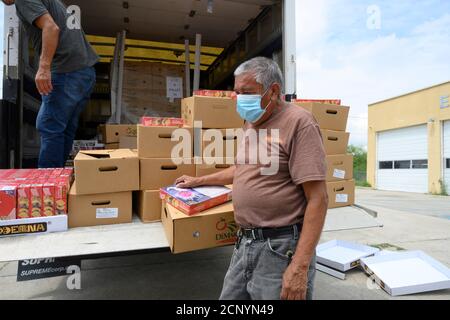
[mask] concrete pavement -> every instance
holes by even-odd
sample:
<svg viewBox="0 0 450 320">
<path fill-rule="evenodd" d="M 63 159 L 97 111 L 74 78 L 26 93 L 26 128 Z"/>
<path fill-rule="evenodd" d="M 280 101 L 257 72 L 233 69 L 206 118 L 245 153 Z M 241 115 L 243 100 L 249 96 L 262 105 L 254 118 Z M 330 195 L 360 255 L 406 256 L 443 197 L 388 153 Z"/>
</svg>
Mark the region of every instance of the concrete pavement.
<svg viewBox="0 0 450 320">
<path fill-rule="evenodd" d="M 374 206 L 389 209 L 393 209 L 403 213 L 414 213 L 448 219 L 450 219 L 450 196 L 441 196 L 416 193 L 398 192 L 374 190 L 366 188 L 359 188 L 357 194 L 357 203 L 369 207 Z"/>
<path fill-rule="evenodd" d="M 81 290 L 67 290 L 65 277 L 39 280 L 17 283 L 16 279 L 17 263 L 0 264 L 0 299 L 217 299 L 220 293 L 223 277 L 226 271 L 233 247 L 226 247 L 179 255 L 163 253 L 83 261 L 82 267 Z M 421 250 L 450 267 L 450 221 L 447 217 L 450 198 L 410 194 L 383 192 L 364 189 L 357 189 L 357 203 L 378 211 L 378 219 L 385 226 L 362 229 L 324 232 L 321 241 L 327 241 L 333 239 L 351 240 L 366 244 L 378 244 L 385 243 L 411 250 Z M 393 298 L 381 290 L 373 289 L 367 276 L 359 269 L 348 272 L 346 280 L 339 280 L 318 271 L 316 280 L 315 299 L 450 299 L 450 290 Z"/>
</svg>

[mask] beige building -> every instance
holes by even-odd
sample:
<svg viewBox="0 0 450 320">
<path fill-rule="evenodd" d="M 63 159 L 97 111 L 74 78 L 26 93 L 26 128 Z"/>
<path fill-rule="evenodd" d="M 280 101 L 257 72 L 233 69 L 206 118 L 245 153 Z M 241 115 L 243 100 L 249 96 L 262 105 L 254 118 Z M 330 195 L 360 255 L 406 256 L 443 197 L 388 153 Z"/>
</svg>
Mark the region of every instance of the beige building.
<svg viewBox="0 0 450 320">
<path fill-rule="evenodd" d="M 367 180 L 375 189 L 426 193 L 440 193 L 444 191 L 450 193 L 450 82 L 446 82 L 438 85 L 369 105 L 368 114 L 368 143 Z"/>
</svg>

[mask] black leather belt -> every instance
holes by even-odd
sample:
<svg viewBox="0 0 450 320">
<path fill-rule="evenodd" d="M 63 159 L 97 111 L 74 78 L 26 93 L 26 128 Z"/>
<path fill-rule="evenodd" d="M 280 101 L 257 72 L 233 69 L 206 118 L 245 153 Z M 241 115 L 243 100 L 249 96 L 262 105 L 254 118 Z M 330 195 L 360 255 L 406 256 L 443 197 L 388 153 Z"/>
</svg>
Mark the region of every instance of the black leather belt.
<svg viewBox="0 0 450 320">
<path fill-rule="evenodd" d="M 301 229 L 302 224 L 292 225 L 287 227 L 273 228 L 251 228 L 253 229 L 241 228 L 238 232 L 238 237 L 243 237 L 255 240 L 265 240 L 269 238 L 274 238 L 282 236 L 291 235 L 295 236 L 295 235 L 299 236 Z"/>
</svg>

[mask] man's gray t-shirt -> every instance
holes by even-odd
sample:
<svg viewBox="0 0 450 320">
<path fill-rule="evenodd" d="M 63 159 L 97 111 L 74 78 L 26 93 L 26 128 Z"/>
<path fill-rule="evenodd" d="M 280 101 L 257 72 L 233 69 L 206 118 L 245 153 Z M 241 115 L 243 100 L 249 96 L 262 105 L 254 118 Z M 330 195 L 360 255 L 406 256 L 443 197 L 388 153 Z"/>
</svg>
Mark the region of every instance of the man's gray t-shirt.
<svg viewBox="0 0 450 320">
<path fill-rule="evenodd" d="M 98 56 L 86 39 L 83 30 L 80 28 L 68 29 L 67 22 L 71 16 L 67 11 L 66 6 L 59 0 L 16 0 L 15 3 L 17 14 L 32 42 L 37 54 L 41 55 L 42 41 L 42 31 L 34 24 L 35 20 L 48 12 L 60 29 L 59 42 L 52 63 L 52 72 L 61 73 L 71 72 L 80 70 L 84 68 L 93 66 L 98 60 Z"/>
</svg>

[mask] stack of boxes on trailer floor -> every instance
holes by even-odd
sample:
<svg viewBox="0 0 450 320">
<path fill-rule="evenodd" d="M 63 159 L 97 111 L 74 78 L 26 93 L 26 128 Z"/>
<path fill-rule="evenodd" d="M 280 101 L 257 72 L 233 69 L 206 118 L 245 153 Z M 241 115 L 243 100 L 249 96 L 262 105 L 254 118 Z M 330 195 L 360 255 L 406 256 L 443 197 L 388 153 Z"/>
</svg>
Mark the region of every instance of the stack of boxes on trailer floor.
<svg viewBox="0 0 450 320">
<path fill-rule="evenodd" d="M 327 187 L 329 198 L 329 208 L 343 207 L 353 205 L 355 201 L 355 183 L 353 179 L 353 155 L 347 154 L 347 150 L 349 139 L 349 135 L 346 131 L 349 111 L 349 107 L 336 104 L 303 101 L 295 103 L 312 113 L 320 127 L 327 157 L 326 160 L 328 169 L 327 176 Z"/>
<path fill-rule="evenodd" d="M 172 205 L 174 199 L 168 199 L 167 188 L 161 191 L 161 195 L 166 199 L 162 202 L 161 211 L 161 218 L 172 252 L 177 253 L 226 245 L 234 242 L 236 238 L 237 227 L 234 220 L 234 211 L 232 203 L 228 202 L 193 215 L 189 215 Z M 225 154 L 220 158 L 213 154 L 214 159 L 209 159 L 209 164 L 198 163 L 204 160 L 204 151 L 209 142 L 203 142 L 203 138 L 206 134 L 206 129 L 217 129 L 225 133 L 221 141 L 230 143 L 229 148 L 236 149 L 236 138 L 227 139 L 225 129 L 242 128 L 243 122 L 236 111 L 235 101 L 226 92 L 212 91 L 195 92 L 193 96 L 182 100 L 182 115 L 185 125 L 191 129 L 193 134 L 193 155 L 196 161 L 196 165 L 190 168 L 190 172 L 198 176 L 213 173 L 224 169 Z M 206 188 L 208 192 L 214 191 Z M 203 189 L 197 191 L 203 192 Z M 217 165 L 212 162 L 217 162 Z"/>
<path fill-rule="evenodd" d="M 181 123 L 171 122 L 165 123 L 161 122 L 159 126 L 144 124 L 138 125 L 138 151 L 140 166 L 140 191 L 135 197 L 135 203 L 138 203 L 137 210 L 140 217 L 143 222 L 151 222 L 160 220 L 161 202 L 159 195 L 159 189 L 174 184 L 176 179 L 183 175 L 195 176 L 195 165 L 193 164 L 192 153 L 177 155 L 172 159 L 172 152 L 176 145 L 182 142 L 190 149 L 188 151 L 192 150 L 192 127 L 182 125 L 182 120 L 180 119 Z M 172 141 L 172 136 L 177 129 L 183 134 L 183 139 L 179 141 L 177 140 Z"/>
<path fill-rule="evenodd" d="M 139 160 L 136 153 L 128 149 L 120 149 L 118 150 L 104 150 L 80 151 L 77 155 L 74 161 L 75 171 L 75 181 L 69 193 L 69 227 L 74 227 L 93 226 L 111 224 L 127 223 L 132 221 L 132 191 L 139 190 Z"/>
<path fill-rule="evenodd" d="M 141 61 L 125 61 L 123 69 L 123 84 L 121 110 L 121 123 L 138 123 L 141 117 L 145 116 L 156 117 L 180 117 L 180 104 L 184 91 L 185 66 L 181 65 L 160 63 Z"/>
<path fill-rule="evenodd" d="M 234 91 L 229 91 L 201 90 L 195 92 L 193 97 L 182 100 L 182 115 L 186 123 L 194 127 L 194 156 L 196 160 L 196 176 L 198 177 L 214 173 L 230 167 L 234 162 L 236 156 L 238 143 L 238 132 L 241 130 L 244 123 L 236 111 L 236 101 L 233 99 Z M 222 140 L 216 141 L 217 138 Z"/>
</svg>

